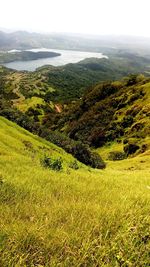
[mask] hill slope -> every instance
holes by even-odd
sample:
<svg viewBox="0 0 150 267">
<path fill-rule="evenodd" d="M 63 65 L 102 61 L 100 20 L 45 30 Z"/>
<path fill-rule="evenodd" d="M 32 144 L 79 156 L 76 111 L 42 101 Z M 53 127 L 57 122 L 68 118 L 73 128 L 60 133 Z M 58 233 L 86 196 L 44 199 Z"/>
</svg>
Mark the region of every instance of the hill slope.
<svg viewBox="0 0 150 267">
<path fill-rule="evenodd" d="M 34 72 L 28 72 L 24 71 L 20 72 L 7 70 L 1 67 L 0 68 L 0 75 L 4 80 L 5 86 L 7 90 L 13 90 L 16 84 L 19 90 L 24 96 L 27 100 L 32 97 L 38 97 L 45 101 L 43 105 L 49 108 L 47 104 L 51 101 L 58 103 L 67 103 L 73 100 L 79 99 L 81 97 L 88 87 L 92 86 L 99 82 L 111 80 L 116 80 L 128 75 L 131 73 L 141 73 L 149 75 L 150 71 L 150 61 L 149 57 L 144 57 L 137 54 L 132 53 L 128 53 L 123 50 L 121 51 L 117 51 L 115 55 L 109 55 L 109 59 L 104 59 L 90 58 L 74 64 L 69 64 L 62 66 L 55 67 L 53 66 L 44 66 L 40 68 Z M 20 77 L 18 83 L 17 77 Z"/>
<path fill-rule="evenodd" d="M 97 148 L 107 144 L 108 146 L 113 141 L 120 143 L 122 143 L 122 151 L 124 149 L 127 154 L 131 154 L 135 152 L 142 153 L 149 149 L 150 145 L 150 138 L 149 140 L 150 128 L 150 80 L 141 75 L 137 76 L 132 74 L 128 79 L 122 81 L 101 83 L 89 89 L 79 101 L 69 107 L 67 111 L 57 116 L 53 126 L 52 124 L 53 129 L 59 128 L 58 129 L 65 132 L 72 138 L 87 143 L 91 146 Z M 134 146 L 135 151 L 127 151 L 132 145 L 137 145 L 137 150 Z M 49 125 L 51 121 L 47 115 L 45 122 Z"/>
<path fill-rule="evenodd" d="M 38 137 L 33 135 L 11 122 L 1 117 L 0 118 L 0 209 L 1 213 L 0 222 L 0 266 L 7 267 L 16 267 L 43 266 L 47 267 L 58 266 L 148 266 L 149 262 L 149 246 L 150 242 L 149 229 L 150 225 L 149 210 L 150 196 L 149 192 L 150 184 L 150 180 L 149 157 L 144 157 L 145 163 L 139 163 L 143 157 L 127 160 L 123 160 L 121 165 L 108 162 L 108 166 L 106 170 L 101 171 L 89 169 L 80 164 L 79 170 L 74 170 L 68 167 L 68 163 L 74 159 L 62 150 Z M 44 153 L 48 153 L 51 157 L 56 158 L 62 156 L 64 169 L 58 172 L 45 168 L 41 165 L 40 160 Z M 134 166 L 132 171 L 127 168 Z"/>
</svg>

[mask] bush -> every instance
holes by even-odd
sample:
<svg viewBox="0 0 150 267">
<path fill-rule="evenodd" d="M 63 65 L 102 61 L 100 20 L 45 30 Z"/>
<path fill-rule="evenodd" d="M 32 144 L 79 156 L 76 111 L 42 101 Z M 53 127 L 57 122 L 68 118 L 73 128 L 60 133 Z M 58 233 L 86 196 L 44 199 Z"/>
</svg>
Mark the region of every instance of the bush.
<svg viewBox="0 0 150 267">
<path fill-rule="evenodd" d="M 34 134 L 36 134 L 50 142 L 51 142 L 60 147 L 64 149 L 66 152 L 71 154 L 77 159 L 86 165 L 88 165 L 94 168 L 102 169 L 105 168 L 105 164 L 101 158 L 98 154 L 91 151 L 89 147 L 83 144 L 84 143 L 77 142 L 59 132 L 55 131 L 51 131 L 35 122 L 25 114 L 21 113 L 20 111 L 9 108 L 10 109 L 5 109 L 1 111 L 0 110 L 0 115 L 1 115 L 14 122 L 15 122 L 22 127 L 31 132 Z"/>
<path fill-rule="evenodd" d="M 106 165 L 100 156 L 100 155 L 94 152 L 91 152 L 89 148 L 85 145 L 79 142 L 76 142 L 75 146 L 73 148 L 72 154 L 81 162 L 85 164 L 94 168 L 103 169 L 107 166 Z"/>
<path fill-rule="evenodd" d="M 129 127 L 133 124 L 133 120 L 134 121 L 132 116 L 130 115 L 126 116 L 125 116 L 122 121 L 121 124 L 123 128 L 125 128 Z"/>
<path fill-rule="evenodd" d="M 147 144 L 143 144 L 141 147 L 140 152 L 143 153 L 148 149 L 148 145 Z"/>
<path fill-rule="evenodd" d="M 125 138 L 123 141 L 123 144 L 127 144 L 128 143 L 128 139 Z"/>
<path fill-rule="evenodd" d="M 113 161 L 122 160 L 127 158 L 126 153 L 118 151 L 113 151 L 109 153 L 108 159 Z"/>
<path fill-rule="evenodd" d="M 124 146 L 124 152 L 125 152 L 127 156 L 135 153 L 140 147 L 138 145 L 131 143 L 129 144 L 128 142 L 128 144 Z"/>
<path fill-rule="evenodd" d="M 75 141 L 64 135 L 58 132 L 53 132 L 45 129 L 40 128 L 40 130 L 39 135 L 49 141 L 64 149 L 66 152 L 71 154 L 78 160 L 86 165 L 90 166 L 94 168 L 102 169 L 106 167 L 105 163 L 99 155 L 98 153 L 92 152 L 88 146 L 80 142 Z"/>
<path fill-rule="evenodd" d="M 69 164 L 69 167 L 75 170 L 79 169 L 79 167 L 77 161 L 78 160 L 75 160 Z"/>
<path fill-rule="evenodd" d="M 41 161 L 42 166 L 46 168 L 49 168 L 53 170 L 58 171 L 62 170 L 62 162 L 61 158 L 57 159 L 52 159 L 49 157 L 45 155 L 43 159 Z"/>
</svg>

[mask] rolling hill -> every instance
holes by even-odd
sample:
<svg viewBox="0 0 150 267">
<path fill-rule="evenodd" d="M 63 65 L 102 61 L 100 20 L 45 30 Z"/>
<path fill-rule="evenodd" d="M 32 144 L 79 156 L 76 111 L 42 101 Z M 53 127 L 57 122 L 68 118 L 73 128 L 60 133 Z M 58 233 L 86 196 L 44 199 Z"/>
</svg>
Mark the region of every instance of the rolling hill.
<svg viewBox="0 0 150 267">
<path fill-rule="evenodd" d="M 93 147 L 98 148 L 106 145 L 111 147 L 112 142 L 116 142 L 118 145 L 120 153 L 125 153 L 124 156 L 131 156 L 137 153 L 143 153 L 150 148 L 150 141 L 149 137 L 150 131 L 150 114 L 149 110 L 150 100 L 150 80 L 142 75 L 132 75 L 121 81 L 109 82 L 101 83 L 91 88 L 85 93 L 81 99 L 72 104 L 63 112 L 55 116 L 55 120 L 50 120 L 48 114 L 45 118 L 44 123 L 46 123 L 48 127 L 52 127 L 53 130 L 58 130 L 67 134 L 71 138 L 75 140 L 79 140 Z"/>
<path fill-rule="evenodd" d="M 79 168 L 76 170 L 69 166 L 74 159 L 61 149 L 30 133 L 13 123 L 1 117 L 0 118 L 0 207 L 1 212 L 0 225 L 0 265 L 4 267 L 13 266 L 24 267 L 35 266 L 113 266 L 148 266 L 149 262 L 149 244 L 150 240 L 149 233 L 150 220 L 149 215 L 150 191 L 150 160 L 148 155 L 137 156 L 136 158 L 128 160 L 124 160 L 119 164 L 115 162 L 107 162 L 107 168 L 104 170 L 94 170 L 78 163 Z M 45 153 L 54 160 L 61 156 L 63 163 L 63 170 L 57 171 L 47 168 L 40 163 L 43 158 Z"/>
<path fill-rule="evenodd" d="M 132 38 L 126 37 L 122 38 L 109 36 L 94 37 L 86 36 L 50 34 L 51 35 L 24 32 L 6 33 L 0 31 L 0 50 L 16 49 L 27 49 L 35 47 L 42 47 L 102 52 L 108 55 L 109 59 L 86 59 L 76 64 L 70 64 L 58 67 L 44 66 L 33 72 L 24 71 L 20 72 L 0 66 L 0 267 L 130 267 L 150 267 L 150 218 L 149 213 L 150 199 L 150 60 L 149 39 L 136 37 Z"/>
</svg>

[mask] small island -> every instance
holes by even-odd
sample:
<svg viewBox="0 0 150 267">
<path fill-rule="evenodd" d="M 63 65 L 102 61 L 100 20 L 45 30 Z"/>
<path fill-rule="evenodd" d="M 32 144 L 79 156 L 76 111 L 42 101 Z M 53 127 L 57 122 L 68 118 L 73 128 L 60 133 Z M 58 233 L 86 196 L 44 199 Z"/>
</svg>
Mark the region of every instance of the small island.
<svg viewBox="0 0 150 267">
<path fill-rule="evenodd" d="M 13 53 L 7 52 L 1 52 L 0 55 L 0 64 L 12 62 L 17 61 L 25 61 L 36 60 L 44 58 L 50 58 L 60 56 L 62 55 L 59 53 L 48 51 L 41 51 L 37 52 L 29 51 L 21 51 L 19 52 L 11 52 Z"/>
</svg>

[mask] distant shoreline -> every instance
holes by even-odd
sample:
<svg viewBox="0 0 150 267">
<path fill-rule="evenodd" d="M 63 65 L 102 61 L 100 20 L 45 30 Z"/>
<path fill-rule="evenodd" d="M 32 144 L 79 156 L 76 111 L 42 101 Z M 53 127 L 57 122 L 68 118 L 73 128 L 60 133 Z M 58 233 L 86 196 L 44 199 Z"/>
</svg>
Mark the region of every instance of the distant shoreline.
<svg viewBox="0 0 150 267">
<path fill-rule="evenodd" d="M 30 51 L 14 51 L 14 52 L 9 51 L 7 52 L 1 52 L 0 55 L 0 64 L 11 63 L 11 62 L 20 61 L 25 61 L 36 60 L 40 59 L 56 57 L 61 56 L 61 54 L 59 53 L 48 51 L 40 51 L 36 52 Z"/>
<path fill-rule="evenodd" d="M 2 65 L 8 68 L 13 69 L 20 71 L 34 71 L 38 68 L 47 65 L 49 65 L 57 67 L 58 66 L 62 66 L 71 63 L 77 63 L 87 58 L 104 58 L 108 59 L 108 56 L 105 55 L 101 53 L 81 51 L 69 50 L 51 49 L 43 48 L 39 48 L 37 49 L 27 50 L 25 51 L 38 52 L 51 52 L 59 54 L 61 56 L 57 56 L 45 58 L 40 58 L 36 60 L 23 60 L 15 61 L 7 63 L 2 63 Z M 9 54 L 13 54 L 12 51 L 8 51 Z M 16 54 L 19 54 L 19 50 L 18 53 Z"/>
</svg>

